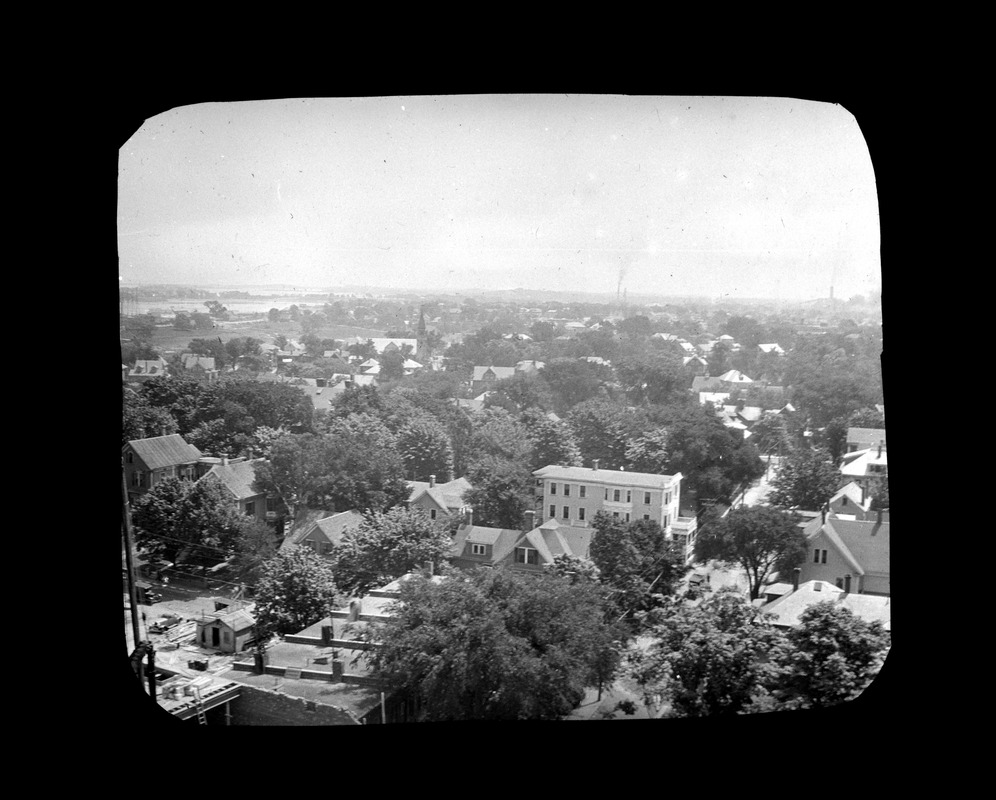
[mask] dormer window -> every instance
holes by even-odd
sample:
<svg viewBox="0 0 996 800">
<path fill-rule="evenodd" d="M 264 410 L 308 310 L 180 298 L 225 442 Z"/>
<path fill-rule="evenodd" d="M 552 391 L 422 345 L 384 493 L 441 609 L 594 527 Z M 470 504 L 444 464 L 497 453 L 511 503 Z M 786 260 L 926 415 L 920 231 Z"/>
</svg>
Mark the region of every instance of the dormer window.
<svg viewBox="0 0 996 800">
<path fill-rule="evenodd" d="M 486 556 L 486 545 L 482 544 L 471 544 L 471 554 L 477 556 Z"/>
<path fill-rule="evenodd" d="M 515 563 L 522 564 L 529 564 L 538 565 L 538 552 L 535 548 L 521 547 L 517 547 L 515 550 Z"/>
</svg>

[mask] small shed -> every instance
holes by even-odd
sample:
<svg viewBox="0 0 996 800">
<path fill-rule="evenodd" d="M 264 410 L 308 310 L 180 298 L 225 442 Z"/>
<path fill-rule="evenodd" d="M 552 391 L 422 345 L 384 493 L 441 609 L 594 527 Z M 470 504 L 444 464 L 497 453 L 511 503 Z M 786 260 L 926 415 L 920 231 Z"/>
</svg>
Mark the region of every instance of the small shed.
<svg viewBox="0 0 996 800">
<path fill-rule="evenodd" d="M 197 621 L 196 642 L 202 646 L 232 653 L 245 651 L 254 636 L 255 619 L 247 610 L 240 608 L 235 609 L 225 608 L 221 610 L 206 614 Z"/>
</svg>

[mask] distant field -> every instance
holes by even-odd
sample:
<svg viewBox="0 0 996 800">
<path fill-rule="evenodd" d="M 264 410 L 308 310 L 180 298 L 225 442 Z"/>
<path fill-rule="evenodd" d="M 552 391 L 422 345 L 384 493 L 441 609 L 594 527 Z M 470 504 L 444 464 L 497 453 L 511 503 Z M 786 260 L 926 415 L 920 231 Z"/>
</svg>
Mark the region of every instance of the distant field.
<svg viewBox="0 0 996 800">
<path fill-rule="evenodd" d="M 235 321 L 218 323 L 216 329 L 183 331 L 170 328 L 156 327 L 152 345 L 159 351 L 180 351 L 187 348 L 191 340 L 199 338 L 220 338 L 224 343 L 236 337 L 253 337 L 269 344 L 280 334 L 292 339 L 301 339 L 301 326 L 297 322 L 282 322 L 274 323 L 267 320 L 255 320 L 246 322 Z M 375 338 L 384 336 L 386 331 L 343 325 L 329 325 L 315 332 L 321 338 L 343 339 L 355 337 Z"/>
</svg>

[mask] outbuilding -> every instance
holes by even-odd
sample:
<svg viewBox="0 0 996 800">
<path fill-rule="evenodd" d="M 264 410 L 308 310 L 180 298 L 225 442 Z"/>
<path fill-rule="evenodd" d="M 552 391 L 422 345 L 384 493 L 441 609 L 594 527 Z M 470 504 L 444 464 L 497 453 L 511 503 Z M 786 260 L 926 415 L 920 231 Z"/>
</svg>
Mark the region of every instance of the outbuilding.
<svg viewBox="0 0 996 800">
<path fill-rule="evenodd" d="M 196 642 L 202 646 L 232 653 L 245 651 L 254 637 L 255 618 L 243 608 L 233 609 L 227 608 L 222 610 L 206 614 L 197 621 Z"/>
</svg>

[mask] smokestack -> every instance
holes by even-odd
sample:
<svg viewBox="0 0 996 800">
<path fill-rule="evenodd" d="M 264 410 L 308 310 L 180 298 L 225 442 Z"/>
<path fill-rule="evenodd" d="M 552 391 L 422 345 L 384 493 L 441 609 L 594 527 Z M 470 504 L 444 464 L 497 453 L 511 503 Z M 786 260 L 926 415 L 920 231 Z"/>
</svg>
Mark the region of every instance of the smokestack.
<svg viewBox="0 0 996 800">
<path fill-rule="evenodd" d="M 844 593 L 850 593 L 851 589 L 851 575 L 847 574 L 844 578 Z"/>
<path fill-rule="evenodd" d="M 430 489 L 435 487 L 436 476 L 433 474 L 429 476 L 429 485 Z"/>
<path fill-rule="evenodd" d="M 525 519 L 525 526 L 524 531 L 528 532 L 534 529 L 535 525 L 535 510 L 527 510 L 524 515 Z"/>
<path fill-rule="evenodd" d="M 796 567 L 793 571 L 793 591 L 797 591 L 799 587 L 799 583 L 801 571 L 801 568 Z"/>
<path fill-rule="evenodd" d="M 593 471 L 597 471 L 599 463 L 599 459 L 594 459 L 593 462 L 593 468 L 592 466 Z"/>
</svg>

